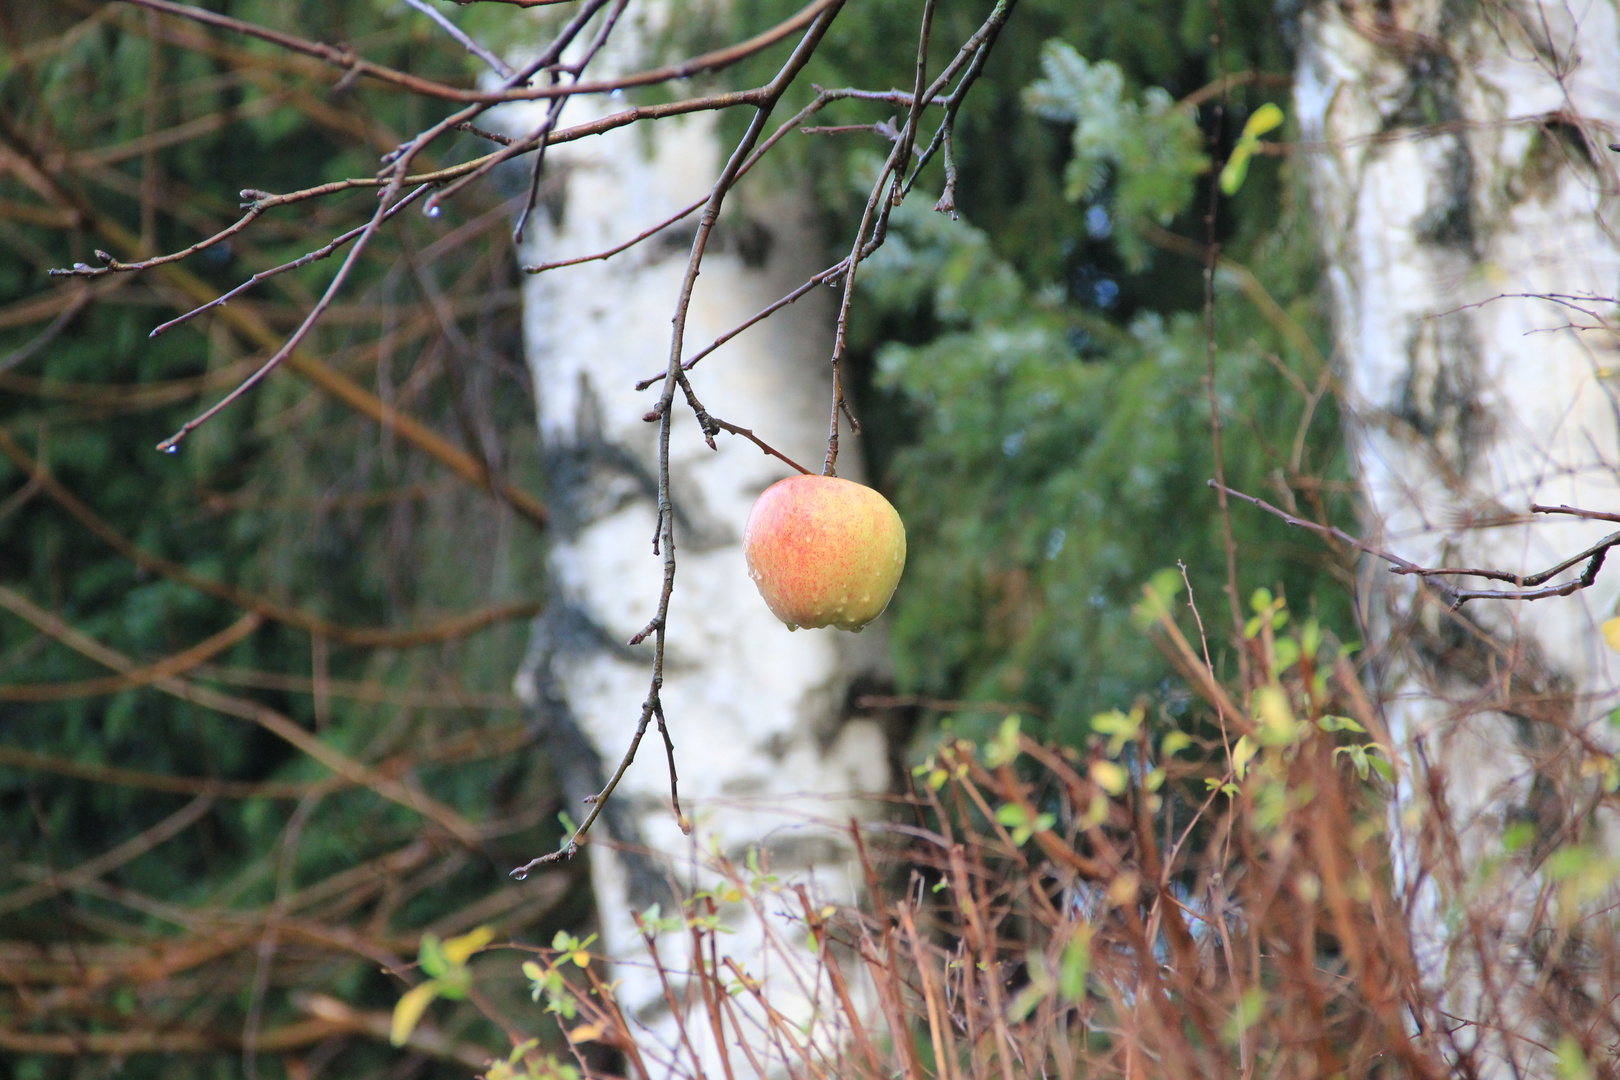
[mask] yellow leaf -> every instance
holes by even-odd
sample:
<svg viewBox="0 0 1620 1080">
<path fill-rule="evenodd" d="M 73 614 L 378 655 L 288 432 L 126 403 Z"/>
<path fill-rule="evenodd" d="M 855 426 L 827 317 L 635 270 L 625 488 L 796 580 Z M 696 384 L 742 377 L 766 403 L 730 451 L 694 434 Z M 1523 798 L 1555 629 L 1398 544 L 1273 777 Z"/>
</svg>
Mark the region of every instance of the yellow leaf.
<svg viewBox="0 0 1620 1080">
<path fill-rule="evenodd" d="M 443 943 L 442 950 L 445 957 L 452 965 L 460 966 L 465 964 L 471 956 L 493 940 L 495 932 L 490 926 L 482 926 L 462 936 L 450 939 Z"/>
<path fill-rule="evenodd" d="M 1111 761 L 1098 760 L 1093 762 L 1090 768 L 1090 778 L 1111 795 L 1121 795 L 1125 790 L 1129 779 L 1125 768 Z"/>
<path fill-rule="evenodd" d="M 434 980 L 429 980 L 407 991 L 397 1004 L 393 1013 L 390 1031 L 390 1042 L 397 1047 L 406 1043 L 430 1003 L 439 995 L 439 984 Z"/>
<path fill-rule="evenodd" d="M 597 1024 L 583 1024 L 567 1032 L 568 1037 L 571 1042 L 578 1043 L 595 1041 L 601 1038 L 604 1030 Z"/>
<path fill-rule="evenodd" d="M 1296 732 L 1297 725 L 1285 692 L 1275 686 L 1267 686 L 1259 689 L 1255 694 L 1255 707 L 1265 728 L 1265 740 L 1270 744 L 1290 741 Z"/>
<path fill-rule="evenodd" d="M 1240 737 L 1232 751 L 1232 764 L 1234 772 L 1240 780 L 1244 778 L 1249 763 L 1258 751 L 1258 746 L 1245 735 Z"/>
<path fill-rule="evenodd" d="M 1110 885 L 1106 893 L 1107 898 L 1115 905 L 1124 905 L 1132 902 L 1136 899 L 1139 889 L 1139 878 L 1135 873 L 1127 871 L 1119 875 Z"/>
<path fill-rule="evenodd" d="M 1601 630 L 1606 641 L 1610 648 L 1620 651 L 1620 616 L 1602 623 Z"/>
<path fill-rule="evenodd" d="M 1268 102 L 1260 106 L 1248 119 L 1244 127 L 1241 138 L 1255 139 L 1275 129 L 1283 123 L 1284 113 L 1277 105 Z"/>
</svg>

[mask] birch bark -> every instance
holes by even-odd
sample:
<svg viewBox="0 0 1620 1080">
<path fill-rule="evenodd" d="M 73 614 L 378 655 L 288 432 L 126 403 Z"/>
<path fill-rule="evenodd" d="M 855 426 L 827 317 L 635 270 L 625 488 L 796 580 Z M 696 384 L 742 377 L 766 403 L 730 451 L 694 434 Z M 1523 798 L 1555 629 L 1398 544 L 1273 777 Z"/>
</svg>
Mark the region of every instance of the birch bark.
<svg viewBox="0 0 1620 1080">
<path fill-rule="evenodd" d="M 1372 541 L 1424 566 L 1475 566 L 1530 573 L 1554 564 L 1612 530 L 1612 524 L 1528 515 L 1531 502 L 1620 510 L 1615 334 L 1555 328 L 1598 320 L 1515 294 L 1617 295 L 1620 249 L 1614 230 L 1615 174 L 1607 148 L 1620 99 L 1620 25 L 1613 0 L 1573 6 L 1452 0 L 1347 1 L 1317 4 L 1305 17 L 1296 98 L 1336 317 L 1337 347 Z M 1594 808 L 1597 784 L 1577 735 L 1603 743 L 1619 670 L 1597 627 L 1614 612 L 1620 576 L 1611 567 L 1591 590 L 1531 604 L 1475 600 L 1455 615 L 1379 565 L 1366 569 L 1365 626 L 1392 732 L 1404 757 L 1398 812 L 1392 815 L 1396 858 L 1418 918 L 1424 975 L 1444 1009 L 1474 1023 L 1459 1042 L 1486 1076 L 1537 1071 L 1534 1046 L 1514 1035 L 1543 1038 L 1549 1016 L 1578 1006 L 1545 994 L 1551 961 L 1524 934 L 1548 883 L 1534 867 L 1551 848 L 1596 840 L 1612 827 Z M 1490 870 L 1505 828 L 1517 821 L 1535 826 L 1532 854 L 1505 871 Z M 1436 821 L 1442 795 L 1459 830 L 1450 839 L 1418 826 Z M 1582 304 L 1606 318 L 1614 302 Z"/>
<path fill-rule="evenodd" d="M 688 414 L 674 424 L 670 456 L 678 559 L 663 699 L 675 745 L 682 804 L 696 828 L 683 837 L 671 808 L 664 750 L 652 732 L 595 829 L 589 851 L 605 952 L 628 961 L 644 954 L 632 914 L 660 902 L 667 916 L 675 894 L 714 883 L 705 866 L 713 850 L 740 864 L 755 846 L 783 881 L 807 881 L 827 900 L 851 901 L 859 879 L 847 833 L 849 818 L 870 816 L 866 796 L 889 789 L 889 750 L 879 724 L 850 714 L 851 685 L 886 662 L 880 627 L 858 636 L 831 630 L 790 632 L 769 613 L 747 574 L 741 547 L 742 526 L 756 496 L 792 470 L 741 439 L 722 434 L 713 452 Z M 539 620 L 518 689 L 549 719 L 557 768 L 575 819 L 626 750 L 647 692 L 652 654 L 623 644 L 647 623 L 658 599 L 663 564 L 652 552 L 656 508 L 657 426 L 641 419 L 657 399 L 633 385 L 665 368 L 673 312 L 697 220 L 609 259 L 530 277 L 525 297 L 527 347 L 550 466 L 555 602 Z M 546 168 L 566 173 L 561 191 L 542 212 L 522 255 L 531 264 L 613 247 L 707 193 L 725 157 L 708 114 L 609 134 L 551 151 Z M 831 390 L 832 293 L 808 296 L 704 359 L 693 373 L 695 388 L 712 414 L 745 427 L 811 469 L 821 462 Z M 705 258 L 687 323 L 688 356 L 823 269 L 808 197 L 757 197 L 766 184 L 752 177 L 730 200 Z M 727 906 L 729 953 L 758 977 L 768 933 L 796 948 L 804 935 L 785 919 L 765 925 L 744 905 Z M 672 1031 L 658 978 L 633 961 L 616 969 L 622 999 L 659 1039 Z M 618 102 L 570 102 L 563 124 L 580 122 Z M 539 111 L 510 110 L 505 123 L 514 131 L 539 124 Z M 669 967 L 685 964 L 673 934 L 660 946 Z M 859 456 L 845 451 L 840 474 L 859 479 Z M 778 1002 L 792 1012 L 792 990 L 778 987 Z"/>
</svg>

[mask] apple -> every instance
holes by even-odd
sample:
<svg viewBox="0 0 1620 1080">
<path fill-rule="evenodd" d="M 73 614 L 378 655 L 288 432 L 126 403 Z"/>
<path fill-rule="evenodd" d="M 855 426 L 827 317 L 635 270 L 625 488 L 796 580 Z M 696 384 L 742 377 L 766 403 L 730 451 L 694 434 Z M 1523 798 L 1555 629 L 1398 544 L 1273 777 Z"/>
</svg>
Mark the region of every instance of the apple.
<svg viewBox="0 0 1620 1080">
<path fill-rule="evenodd" d="M 905 528 L 895 508 L 877 491 L 846 479 L 802 474 L 779 482 L 764 491 L 750 512 L 744 532 L 744 550 L 750 574 L 770 610 L 792 630 L 830 626 L 857 632 L 885 610 L 901 576 L 906 556 Z"/>
</svg>

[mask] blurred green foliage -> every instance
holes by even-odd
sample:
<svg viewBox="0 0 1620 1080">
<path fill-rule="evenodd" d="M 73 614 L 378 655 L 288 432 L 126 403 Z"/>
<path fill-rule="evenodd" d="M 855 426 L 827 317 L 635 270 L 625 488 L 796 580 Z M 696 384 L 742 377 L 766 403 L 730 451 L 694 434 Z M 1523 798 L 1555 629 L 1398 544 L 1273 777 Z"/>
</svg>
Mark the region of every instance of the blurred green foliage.
<svg viewBox="0 0 1620 1080">
<path fill-rule="evenodd" d="M 503 506 L 296 376 L 280 372 L 166 456 L 152 449 L 265 356 L 210 316 L 149 341 L 148 331 L 191 305 L 154 273 L 97 281 L 98 298 L 21 363 L 7 360 L 48 328 L 52 319 L 0 318 L 0 426 L 124 538 L 197 574 L 349 626 L 418 626 L 490 605 L 544 596 L 542 537 Z M 378 154 L 444 108 L 363 84 L 344 91 L 267 43 L 221 34 L 212 52 L 153 42 L 148 17 L 129 4 L 23 4 L 0 15 L 0 130 L 8 158 L 34 157 L 73 199 L 149 238 L 155 251 L 180 249 L 239 217 L 239 188 L 286 191 L 375 170 Z M 541 490 L 539 455 L 520 333 L 516 274 L 503 216 L 430 263 L 420 253 L 500 202 L 498 189 L 452 204 L 437 223 L 405 214 L 358 266 L 355 282 L 311 341 L 312 354 L 494 462 L 521 487 Z M 105 944 L 219 932 L 275 900 L 407 844 L 424 832 L 420 815 L 353 789 L 304 799 L 218 799 L 198 825 L 105 875 L 109 890 L 71 890 L 0 915 L 5 940 Z M 0 583 L 142 665 L 190 647 L 241 617 L 235 607 L 130 563 L 0 457 Z M 331 774 L 259 727 L 146 689 L 54 702 L 0 702 L 0 746 L 75 762 L 174 777 L 242 782 L 323 780 Z M 178 811 L 189 797 L 0 763 L 0 903 L 15 890 L 96 857 Z M 392 650 L 351 649 L 272 622 L 212 662 L 226 673 L 369 682 L 385 692 L 508 692 L 528 630 L 520 619 L 447 644 Z M 279 709 L 341 751 L 372 763 L 485 729 L 520 732 L 527 719 L 515 708 L 419 708 L 238 683 L 203 672 L 191 678 Z M 461 82 L 473 62 L 424 17 L 400 4 L 236 0 L 209 6 L 309 36 L 353 43 L 370 57 L 423 74 Z M 108 239 L 65 221 L 58 204 L 18 169 L 0 169 L 0 313 L 65 292 L 45 270 L 92 258 Z M 554 827 L 544 824 L 494 841 L 481 857 L 441 851 L 365 902 L 382 933 L 425 926 L 504 882 L 507 866 L 551 845 Z M 249 231 L 182 264 L 218 291 L 312 249 L 369 213 L 376 197 L 363 193 L 270 212 Z M 412 782 L 475 821 L 546 809 L 550 784 L 541 759 L 508 752 L 417 767 Z M 164 1026 L 242 1028 L 255 997 L 251 947 L 247 966 L 185 972 L 156 1005 Z M 106 669 L 0 612 L 0 684 L 51 683 L 107 676 Z M 333 258 L 255 288 L 242 303 L 287 333 L 338 268 Z M 322 990 L 362 1007 L 390 1008 L 399 984 L 356 955 L 326 962 Z M 0 1025 L 40 1032 L 118 1030 L 122 1020 L 30 1009 L 3 991 Z M 239 1051 L 213 1058 L 131 1057 L 122 1076 L 240 1074 Z M 423 298 L 426 278 L 452 298 L 470 354 L 447 352 Z M 306 1018 L 288 1002 L 286 961 L 270 981 L 261 1019 L 265 1029 Z M 79 1076 L 73 1058 L 22 1058 L 16 1076 Z M 360 1041 L 334 1067 L 364 1072 L 396 1056 Z M 194 133 L 140 153 L 138 140 L 175 131 Z M 466 135 L 451 150 L 469 156 L 488 146 Z M 212 913 L 177 923 L 178 910 Z"/>
<path fill-rule="evenodd" d="M 1328 339 L 1301 177 L 1277 157 L 1254 158 L 1242 187 L 1211 204 L 1211 183 L 1252 114 L 1274 115 L 1292 70 L 1287 16 L 1268 3 L 1197 0 L 1089 4 L 1023 0 L 961 112 L 956 223 L 928 210 L 943 174 L 932 164 L 867 268 L 854 328 L 869 468 L 894 496 L 908 527 L 910 562 L 891 616 L 900 689 L 936 696 L 1030 702 L 1054 718 L 1045 734 L 1072 740 L 1086 732 L 1089 717 L 1153 691 L 1180 708 L 1169 667 L 1129 621 L 1142 583 L 1162 567 L 1184 560 L 1219 666 L 1232 673 L 1223 535 L 1213 492 L 1202 259 L 1209 228 L 1236 268 L 1217 273 L 1213 317 L 1217 395 L 1225 427 L 1225 470 L 1231 486 L 1343 520 L 1349 513 L 1339 421 L 1321 355 Z M 1312 541 L 1241 504 L 1232 509 L 1242 594 L 1267 584 L 1335 626 L 1352 627 L 1346 592 Z M 915 3 L 855 5 L 841 17 L 810 76 L 817 85 L 912 85 L 914 52 L 892 42 L 915 39 Z M 880 147 L 872 136 L 845 136 L 798 144 L 842 249 Z M 932 34 L 930 70 L 938 70 L 991 6 L 941 4 Z M 891 107 L 838 102 L 819 123 L 872 122 Z M 738 5 L 752 29 L 784 15 L 790 4 Z M 980 737 L 995 721 L 977 713 L 954 719 Z M 1166 230 L 1182 236 L 1181 251 L 1162 249 Z M 1237 75 L 1224 94 L 1210 83 Z"/>
</svg>

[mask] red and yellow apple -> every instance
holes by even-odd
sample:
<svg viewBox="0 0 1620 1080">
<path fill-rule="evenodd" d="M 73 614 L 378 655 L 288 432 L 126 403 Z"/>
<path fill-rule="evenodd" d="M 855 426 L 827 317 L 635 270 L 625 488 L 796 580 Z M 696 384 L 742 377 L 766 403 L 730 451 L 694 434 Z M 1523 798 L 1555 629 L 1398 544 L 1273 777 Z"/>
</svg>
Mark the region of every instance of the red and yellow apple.
<svg viewBox="0 0 1620 1080">
<path fill-rule="evenodd" d="M 906 552 L 905 529 L 895 508 L 877 491 L 842 478 L 802 475 L 779 481 L 762 494 L 751 511 L 744 532 L 744 549 L 750 574 L 770 610 L 791 629 L 832 626 L 857 632 L 884 611 L 902 574 Z"/>
</svg>

